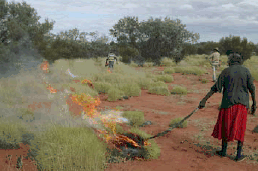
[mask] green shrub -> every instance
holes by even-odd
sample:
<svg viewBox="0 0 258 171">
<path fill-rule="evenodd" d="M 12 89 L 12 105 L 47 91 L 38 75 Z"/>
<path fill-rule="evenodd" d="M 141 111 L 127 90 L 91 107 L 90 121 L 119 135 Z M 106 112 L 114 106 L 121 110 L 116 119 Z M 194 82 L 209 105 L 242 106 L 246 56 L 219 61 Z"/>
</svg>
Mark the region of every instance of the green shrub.
<svg viewBox="0 0 258 171">
<path fill-rule="evenodd" d="M 132 126 L 135 126 L 133 127 L 141 125 L 145 122 L 144 116 L 144 113 L 139 111 L 126 111 L 121 115 L 126 118 L 131 122 Z"/>
<path fill-rule="evenodd" d="M 148 140 L 148 142 L 152 145 L 150 146 L 144 146 L 144 147 L 147 151 L 147 152 L 146 156 L 143 156 L 147 159 L 158 159 L 160 155 L 160 149 L 157 144 L 154 140 Z M 148 134 L 145 132 L 136 127 L 134 127 L 132 128 L 128 131 L 136 134 L 143 138 L 148 138 L 152 136 L 153 135 Z"/>
<path fill-rule="evenodd" d="M 110 89 L 112 85 L 110 83 L 104 82 L 94 82 L 93 85 L 94 85 L 94 89 L 98 92 L 100 92 L 107 93 L 109 89 Z"/>
<path fill-rule="evenodd" d="M 148 92 L 152 94 L 163 95 L 169 96 L 170 94 L 169 90 L 167 89 L 169 88 L 163 87 L 156 87 L 158 86 L 149 88 L 149 91 Z"/>
<path fill-rule="evenodd" d="M 186 95 L 188 91 L 187 92 L 187 88 L 179 86 L 177 86 L 173 88 L 171 92 L 173 94 L 177 94 Z"/>
<path fill-rule="evenodd" d="M 162 81 L 170 83 L 174 81 L 173 76 L 169 75 L 159 75 L 158 77 L 157 75 L 157 80 L 160 81 Z"/>
<path fill-rule="evenodd" d="M 178 123 L 184 118 L 178 117 L 180 118 L 172 119 L 170 122 L 170 126 L 169 124 L 170 127 L 174 124 Z M 179 128 L 183 128 L 187 127 L 187 121 L 185 120 L 182 124 L 177 127 Z"/>
<path fill-rule="evenodd" d="M 124 95 L 125 95 L 123 91 L 120 90 L 115 87 L 111 87 L 108 91 L 107 95 L 108 93 L 108 101 L 117 101 L 118 99 L 122 99 Z"/>
<path fill-rule="evenodd" d="M 125 94 L 127 96 L 140 96 L 141 94 L 141 90 L 138 84 L 134 83 L 127 83 L 129 84 L 124 84 L 121 88 L 121 89 Z"/>
<path fill-rule="evenodd" d="M 172 74 L 175 73 L 175 69 L 171 67 L 167 68 L 166 69 L 165 67 L 164 72 L 168 74 Z"/>
</svg>

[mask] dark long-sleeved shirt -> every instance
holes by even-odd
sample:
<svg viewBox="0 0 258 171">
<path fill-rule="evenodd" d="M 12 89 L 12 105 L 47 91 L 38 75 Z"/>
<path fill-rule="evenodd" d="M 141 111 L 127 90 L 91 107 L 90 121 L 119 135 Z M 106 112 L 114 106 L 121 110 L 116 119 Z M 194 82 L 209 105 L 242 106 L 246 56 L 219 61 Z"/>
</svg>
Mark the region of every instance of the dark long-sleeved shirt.
<svg viewBox="0 0 258 171">
<path fill-rule="evenodd" d="M 255 91 L 255 87 L 253 83 L 253 78 L 250 73 L 249 69 L 239 64 L 232 64 L 232 65 L 222 71 L 218 78 L 217 82 L 213 85 L 211 89 L 212 91 L 221 93 L 223 87 L 223 96 L 221 104 L 221 108 L 228 108 L 236 104 L 242 104 L 249 108 L 249 92 Z"/>
</svg>

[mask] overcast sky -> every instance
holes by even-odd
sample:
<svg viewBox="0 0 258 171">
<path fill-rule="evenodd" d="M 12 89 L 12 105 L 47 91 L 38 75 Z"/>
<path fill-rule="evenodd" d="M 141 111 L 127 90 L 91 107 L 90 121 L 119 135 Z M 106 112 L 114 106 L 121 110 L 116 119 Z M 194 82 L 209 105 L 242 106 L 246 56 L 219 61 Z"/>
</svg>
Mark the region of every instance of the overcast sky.
<svg viewBox="0 0 258 171">
<path fill-rule="evenodd" d="M 66 0 L 25 0 L 25 2 L 35 8 L 39 16 L 41 16 L 40 22 L 44 22 L 46 17 L 47 19 L 55 21 L 54 27 L 51 33 L 57 34 L 57 33 L 71 29 L 78 28 L 80 32 L 90 32 L 97 31 L 101 34 L 109 35 L 109 31 L 119 20 L 125 16 L 138 16 L 139 20 L 140 21 L 149 19 L 149 17 L 158 18 L 162 17 L 163 19 L 167 16 L 173 19 L 179 18 L 183 24 L 185 24 L 188 31 L 201 34 L 198 42 L 211 41 L 218 42 L 221 37 L 227 37 L 231 34 L 235 36 L 245 37 L 254 43 L 258 43 L 258 0 L 192 0 L 126 0 L 78 0 L 74 1 Z M 21 2 L 24 0 L 16 0 L 13 2 Z M 12 2 L 14 0 L 7 0 L 8 2 Z"/>
</svg>

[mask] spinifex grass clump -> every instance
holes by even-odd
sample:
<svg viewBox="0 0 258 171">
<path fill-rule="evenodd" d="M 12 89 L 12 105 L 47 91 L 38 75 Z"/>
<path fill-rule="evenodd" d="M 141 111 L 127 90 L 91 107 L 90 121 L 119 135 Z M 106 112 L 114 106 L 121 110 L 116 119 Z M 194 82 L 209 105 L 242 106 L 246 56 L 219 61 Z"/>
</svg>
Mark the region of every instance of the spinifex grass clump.
<svg viewBox="0 0 258 171">
<path fill-rule="evenodd" d="M 97 138 L 95 133 L 89 128 L 85 127 L 74 127 L 76 128 L 69 127 L 57 126 L 53 126 L 47 131 L 41 135 L 37 135 L 33 141 L 32 145 L 33 149 L 36 145 L 39 150 L 35 160 L 38 162 L 40 170 L 80 170 L 99 171 L 104 170 L 104 164 L 106 161 L 106 144 L 102 142 Z"/>
<path fill-rule="evenodd" d="M 165 75 L 160 75 L 156 76 L 158 81 L 163 81 L 169 83 L 173 82 L 174 80 L 173 76 L 167 74 Z"/>
<path fill-rule="evenodd" d="M 175 69 L 171 67 L 167 68 L 166 69 L 165 67 L 164 72 L 168 74 L 172 74 L 175 73 Z"/>
<path fill-rule="evenodd" d="M 153 83 L 153 80 L 150 78 L 143 78 L 138 80 L 138 84 L 140 87 L 141 88 L 146 90 L 147 88 L 148 90 L 148 86 Z"/>
<path fill-rule="evenodd" d="M 137 126 L 142 125 L 145 121 L 144 117 L 144 113 L 139 111 L 126 111 L 123 113 L 123 117 L 127 118 L 130 122 L 132 126 Z"/>
<path fill-rule="evenodd" d="M 148 152 L 143 154 L 144 159 L 158 159 L 158 158 L 160 155 L 160 149 L 153 139 L 149 140 L 148 139 L 148 143 L 151 145 L 144 146 L 144 149 Z M 134 127 L 130 129 L 129 132 L 134 133 L 145 139 L 146 138 L 148 138 L 152 136 L 153 135 L 148 134 L 145 132 L 136 127 Z"/>
<path fill-rule="evenodd" d="M 166 95 L 166 96 L 170 95 L 167 84 L 166 84 L 162 81 L 157 81 L 159 82 L 155 82 L 150 85 L 149 84 L 148 91 L 149 93 L 161 95 Z"/>
<path fill-rule="evenodd" d="M 161 60 L 161 64 L 166 66 L 167 67 L 175 66 L 176 64 L 173 60 L 166 57 Z"/>
<path fill-rule="evenodd" d="M 170 127 L 177 123 L 178 123 L 184 118 L 178 117 L 180 118 L 172 119 L 169 125 Z M 185 120 L 182 124 L 177 127 L 178 128 L 183 128 L 187 127 L 187 121 Z"/>
<path fill-rule="evenodd" d="M 126 83 L 128 84 L 123 84 L 120 89 L 120 90 L 124 92 L 125 96 L 140 96 L 141 94 L 141 90 L 138 84 L 136 83 Z"/>
<path fill-rule="evenodd" d="M 117 101 L 118 99 L 122 99 L 125 94 L 124 92 L 114 87 L 111 87 L 108 91 L 107 95 L 108 93 L 108 101 Z"/>
<path fill-rule="evenodd" d="M 79 105 L 83 106 L 83 110 L 88 116 L 93 117 L 94 114 L 96 114 L 96 110 L 95 106 L 98 106 L 100 104 L 100 100 L 101 99 L 97 98 L 96 99 L 90 96 L 85 94 L 86 93 L 83 93 L 79 95 L 77 94 L 72 95 L 71 100 L 72 98 L 73 103 L 75 103 Z"/>
<path fill-rule="evenodd" d="M 148 92 L 152 94 L 163 95 L 169 96 L 170 94 L 169 90 L 168 89 L 168 88 L 160 86 L 161 87 L 153 87 L 149 88 L 149 91 Z"/>
<path fill-rule="evenodd" d="M 179 86 L 177 86 L 173 88 L 171 92 L 171 94 L 177 94 L 182 95 L 186 95 L 188 91 L 187 92 L 187 88 Z"/>
<path fill-rule="evenodd" d="M 97 92 L 102 93 L 107 93 L 108 91 L 112 86 L 110 83 L 104 82 L 94 82 L 94 88 Z"/>
</svg>

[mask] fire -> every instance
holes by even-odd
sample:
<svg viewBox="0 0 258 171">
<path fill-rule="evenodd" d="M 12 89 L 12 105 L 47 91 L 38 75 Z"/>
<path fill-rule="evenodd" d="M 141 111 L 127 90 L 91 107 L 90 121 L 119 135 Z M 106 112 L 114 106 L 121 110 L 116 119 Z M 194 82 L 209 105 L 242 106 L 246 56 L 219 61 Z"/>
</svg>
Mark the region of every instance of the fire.
<svg viewBox="0 0 258 171">
<path fill-rule="evenodd" d="M 41 70 L 42 70 L 46 73 L 50 72 L 49 71 L 49 65 L 48 61 L 44 61 L 40 66 Z"/>
<path fill-rule="evenodd" d="M 52 87 L 51 87 L 50 83 L 47 88 L 49 90 L 50 90 L 51 93 L 56 93 L 57 91 L 57 89 L 55 89 Z"/>
<path fill-rule="evenodd" d="M 110 73 L 113 73 L 109 70 L 111 69 L 106 70 Z"/>
</svg>

